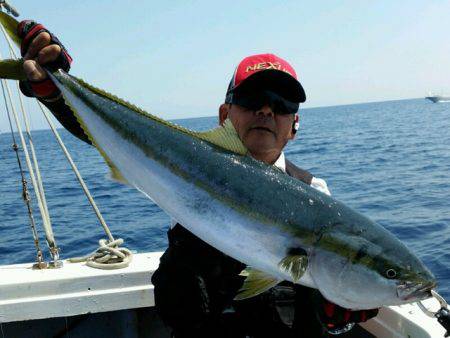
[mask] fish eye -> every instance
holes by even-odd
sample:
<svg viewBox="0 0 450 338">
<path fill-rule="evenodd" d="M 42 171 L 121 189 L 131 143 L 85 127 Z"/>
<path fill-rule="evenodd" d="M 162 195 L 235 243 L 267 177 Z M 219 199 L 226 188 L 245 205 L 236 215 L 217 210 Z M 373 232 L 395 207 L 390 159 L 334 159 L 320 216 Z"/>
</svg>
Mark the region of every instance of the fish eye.
<svg viewBox="0 0 450 338">
<path fill-rule="evenodd" d="M 386 269 L 385 275 L 386 273 L 386 277 L 391 279 L 396 277 L 397 274 L 395 270 L 391 268 L 387 270 Z"/>
</svg>

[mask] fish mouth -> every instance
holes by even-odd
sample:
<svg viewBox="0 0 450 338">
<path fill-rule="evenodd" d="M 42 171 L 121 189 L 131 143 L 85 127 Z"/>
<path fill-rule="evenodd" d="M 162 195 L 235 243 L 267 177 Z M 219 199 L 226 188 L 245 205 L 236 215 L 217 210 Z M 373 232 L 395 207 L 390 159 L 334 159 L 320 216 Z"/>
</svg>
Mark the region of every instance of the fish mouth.
<svg viewBox="0 0 450 338">
<path fill-rule="evenodd" d="M 415 283 L 407 282 L 399 284 L 397 288 L 397 294 L 399 298 L 405 301 L 410 301 L 426 299 L 432 297 L 431 290 L 436 287 L 436 282 L 432 282 L 420 283 Z"/>
</svg>

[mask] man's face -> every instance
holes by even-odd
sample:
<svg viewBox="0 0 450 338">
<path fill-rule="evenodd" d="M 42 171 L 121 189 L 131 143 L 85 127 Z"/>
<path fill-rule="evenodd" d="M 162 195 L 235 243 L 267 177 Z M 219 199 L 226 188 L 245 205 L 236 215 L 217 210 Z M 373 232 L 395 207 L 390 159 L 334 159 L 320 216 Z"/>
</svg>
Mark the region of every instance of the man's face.
<svg viewBox="0 0 450 338">
<path fill-rule="evenodd" d="M 257 110 L 251 110 L 235 104 L 222 104 L 219 110 L 221 125 L 227 117 L 230 119 L 244 145 L 245 145 L 253 157 L 270 164 L 274 163 L 289 140 L 294 139 L 294 134 L 292 130 L 294 119 L 294 114 L 275 114 L 268 104 Z"/>
</svg>

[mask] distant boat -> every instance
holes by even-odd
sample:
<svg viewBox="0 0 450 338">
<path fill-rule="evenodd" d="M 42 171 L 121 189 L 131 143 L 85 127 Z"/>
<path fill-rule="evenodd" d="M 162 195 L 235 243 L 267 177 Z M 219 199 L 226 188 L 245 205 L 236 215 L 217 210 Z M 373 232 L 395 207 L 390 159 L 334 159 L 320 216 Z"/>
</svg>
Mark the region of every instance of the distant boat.
<svg viewBox="0 0 450 338">
<path fill-rule="evenodd" d="M 450 96 L 434 95 L 436 96 L 428 96 L 424 98 L 427 99 L 433 102 L 433 103 L 444 102 L 450 102 Z"/>
</svg>

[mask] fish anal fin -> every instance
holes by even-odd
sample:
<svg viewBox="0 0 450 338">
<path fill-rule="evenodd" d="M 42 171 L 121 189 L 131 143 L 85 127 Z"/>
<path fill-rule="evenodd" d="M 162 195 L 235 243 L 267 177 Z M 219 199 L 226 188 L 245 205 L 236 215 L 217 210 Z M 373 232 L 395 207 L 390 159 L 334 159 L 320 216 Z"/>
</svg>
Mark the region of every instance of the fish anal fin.
<svg viewBox="0 0 450 338">
<path fill-rule="evenodd" d="M 253 297 L 258 295 L 278 284 L 281 280 L 258 270 L 251 268 L 245 268 L 240 274 L 241 276 L 245 276 L 246 278 L 241 288 L 238 293 L 234 299 L 237 300 L 241 300 Z"/>
<path fill-rule="evenodd" d="M 110 174 L 111 178 L 120 183 L 125 184 L 129 184 L 120 171 L 114 164 L 105 158 L 105 160 L 107 163 L 110 169 Z"/>
<path fill-rule="evenodd" d="M 240 139 L 232 123 L 229 119 L 226 119 L 223 125 L 208 131 L 204 132 L 197 132 L 196 135 L 199 138 L 203 140 L 211 143 L 222 148 L 238 154 L 245 155 L 248 151 Z"/>
<path fill-rule="evenodd" d="M 291 277 L 294 282 L 298 282 L 303 275 L 306 271 L 308 264 L 308 256 L 304 250 L 295 250 L 295 252 L 292 251 L 284 258 L 280 261 L 279 265 L 280 269 L 286 271 Z"/>
<path fill-rule="evenodd" d="M 89 128 L 81 117 L 78 111 L 68 98 L 63 90 L 61 90 L 65 103 L 69 106 L 82 130 L 87 138 L 92 144 L 99 152 L 104 159 L 110 170 L 110 177 L 116 181 L 123 184 L 129 184 L 120 171 L 106 153 L 98 143 L 91 133 Z M 63 72 L 61 71 L 54 73 L 49 73 L 50 77 L 54 82 L 58 84 L 59 79 L 58 75 Z M 62 86 L 65 84 L 59 84 Z"/>
</svg>

